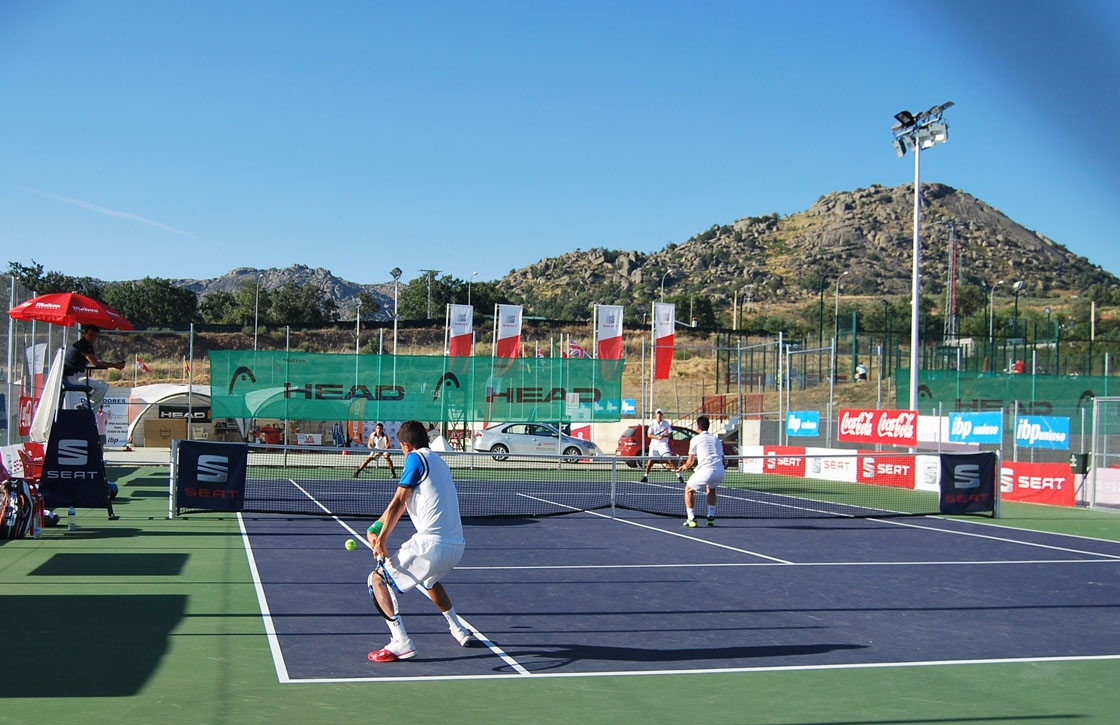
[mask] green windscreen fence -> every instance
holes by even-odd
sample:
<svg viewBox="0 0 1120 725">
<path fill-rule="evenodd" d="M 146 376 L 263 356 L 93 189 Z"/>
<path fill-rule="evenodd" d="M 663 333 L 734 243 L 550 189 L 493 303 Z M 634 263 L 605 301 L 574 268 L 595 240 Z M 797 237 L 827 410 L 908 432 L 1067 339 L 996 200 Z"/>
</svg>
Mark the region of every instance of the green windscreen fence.
<svg viewBox="0 0 1120 725">
<path fill-rule="evenodd" d="M 361 355 L 295 352 L 214 350 L 209 353 L 211 376 L 211 413 L 212 417 L 306 420 L 425 420 L 615 421 L 619 419 L 623 360 L 548 358 L 507 359 L 476 357 Z"/>
</svg>

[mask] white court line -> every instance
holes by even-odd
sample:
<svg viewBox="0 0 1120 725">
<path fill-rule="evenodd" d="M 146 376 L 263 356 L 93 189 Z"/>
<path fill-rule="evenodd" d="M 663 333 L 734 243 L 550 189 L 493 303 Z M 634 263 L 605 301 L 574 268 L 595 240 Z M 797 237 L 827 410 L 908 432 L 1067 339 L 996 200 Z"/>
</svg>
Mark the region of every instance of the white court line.
<svg viewBox="0 0 1120 725">
<path fill-rule="evenodd" d="M 810 562 L 781 562 L 783 566 L 802 567 L 861 567 L 962 566 L 1025 565 L 1052 564 L 1118 564 L 1120 560 L 1107 558 L 1090 559 L 991 560 L 935 561 L 864 561 Z M 456 571 L 551 570 L 587 570 L 683 568 L 723 568 L 772 567 L 780 564 L 769 562 L 747 562 L 721 563 L 699 562 L 700 563 L 572 565 L 513 565 L 491 566 L 457 566 Z"/>
<path fill-rule="evenodd" d="M 676 532 L 624 519 L 616 518 L 612 516 L 593 511 L 583 511 L 584 513 L 606 519 L 686 539 L 690 541 L 765 559 L 780 564 L 791 564 L 792 562 L 756 552 L 686 535 L 680 532 Z M 570 509 L 574 511 L 582 511 L 581 509 L 546 499 L 524 494 L 517 494 L 520 496 L 552 505 Z"/>
<path fill-rule="evenodd" d="M 238 518 L 250 564 L 260 606 L 280 683 L 300 681 L 289 679 L 276 633 L 252 552 L 247 533 L 239 512 Z M 471 625 L 464 619 L 460 617 L 464 624 L 471 629 L 483 644 L 522 676 L 533 674 L 506 653 L 483 633 Z M 365 536 L 354 529 L 332 512 L 293 479 L 288 479 L 290 483 L 342 527 L 349 532 L 368 549 L 372 552 L 372 547 Z"/>
<path fill-rule="evenodd" d="M 1028 658 L 999 658 L 960 660 L 937 660 L 931 661 L 772 666 L 634 671 L 604 671 L 573 673 L 535 673 L 533 679 L 603 677 L 685 675 L 815 671 L 830 670 L 870 669 L 1005 664 L 1024 664 L 1120 660 L 1120 654 L 1103 655 L 1065 656 Z M 504 674 L 488 674 L 484 675 L 449 675 L 427 676 L 331 678 L 291 680 L 292 683 L 319 683 L 323 684 L 365 682 L 387 683 L 447 680 L 473 680 L 518 679 L 522 675 Z"/>
<path fill-rule="evenodd" d="M 1116 555 L 1026 541 L 1020 539 L 948 529 L 930 526 L 924 526 L 908 522 L 886 519 L 882 519 L 883 522 L 899 526 L 955 535 L 972 537 L 1026 546 L 1111 559 L 1120 560 L 1120 556 Z M 944 521 L 955 521 L 952 519 L 938 519 Z M 1031 532 L 1036 533 L 1046 534 L 1049 532 Z M 1020 529 L 1012 529 L 1020 532 L 1025 531 Z"/>
<path fill-rule="evenodd" d="M 288 674 L 266 597 L 262 585 L 247 531 L 241 513 L 237 512 L 237 517 L 259 605 L 269 646 L 279 682 L 284 683 L 292 682 Z"/>
<path fill-rule="evenodd" d="M 1120 560 L 1120 555 L 1057 546 L 1026 541 L 1020 539 L 996 536 L 929 526 L 924 526 L 910 522 L 897 520 L 889 517 L 874 517 L 875 521 L 900 526 L 956 535 L 977 537 L 1002 542 L 1055 550 L 1084 555 L 1101 557 Z M 725 496 L 736 500 L 829 515 L 849 519 L 863 518 L 855 514 L 844 513 L 750 498 L 732 495 L 738 490 L 730 489 Z M 1046 536 L 1076 536 L 1059 533 L 1009 527 L 992 522 L 978 521 L 962 522 L 1000 527 L 1008 531 L 1023 533 L 1035 533 Z M 932 515 L 924 517 L 950 523 L 958 520 Z M 1076 537 L 1109 543 L 1117 543 L 1104 539 L 1093 539 L 1089 537 Z M 668 488 L 673 487 L 657 484 Z"/>
</svg>

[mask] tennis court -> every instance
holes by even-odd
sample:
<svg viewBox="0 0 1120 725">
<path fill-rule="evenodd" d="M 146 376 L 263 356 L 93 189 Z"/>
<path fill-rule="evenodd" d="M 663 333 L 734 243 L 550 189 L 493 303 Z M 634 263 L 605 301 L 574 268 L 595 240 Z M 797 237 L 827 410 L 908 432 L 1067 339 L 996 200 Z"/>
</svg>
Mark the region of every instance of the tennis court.
<svg viewBox="0 0 1120 725">
<path fill-rule="evenodd" d="M 242 519 L 246 550 L 253 565 L 278 681 L 292 682 L 470 678 L 520 678 L 732 672 L 792 668 L 847 668 L 924 663 L 1016 662 L 1120 657 L 1120 542 L 1008 529 L 986 520 L 916 517 L 720 518 L 716 528 L 682 529 L 681 518 L 606 508 L 553 517 L 508 516 L 467 519 L 468 554 L 446 583 L 461 616 L 482 636 L 487 648 L 459 649 L 435 607 L 419 593 L 404 594 L 400 604 L 419 656 L 406 662 L 374 665 L 365 656 L 388 641 L 387 630 L 370 603 L 364 582 L 372 563 L 366 547 L 350 553 L 342 545 L 348 536 L 362 541 L 369 517 L 320 518 L 246 514 Z M 572 501 L 561 488 L 554 500 L 540 488 L 534 496 L 542 506 L 569 507 Z M 298 485 L 305 496 L 313 486 L 305 480 Z"/>
<path fill-rule="evenodd" d="M 683 530 L 679 520 L 628 509 L 600 510 L 561 516 L 468 519 L 468 555 L 446 583 L 459 611 L 524 671 L 487 649 L 461 649 L 453 643 L 433 605 L 416 592 L 402 598 L 403 613 L 420 652 L 414 660 L 375 666 L 365 655 L 386 641 L 387 632 L 364 592 L 369 552 L 343 550 L 349 531 L 329 517 L 205 514 L 167 520 L 168 468 L 117 465 L 110 476 L 121 485 L 117 522 L 80 511 L 78 532 L 44 529 L 44 539 L 0 542 L 0 603 L 11 617 L 3 639 L 11 661 L 0 681 L 0 722 L 130 722 L 158 718 L 162 723 L 319 722 L 405 719 L 420 722 L 656 722 L 813 724 L 1113 722 L 1120 700 L 1114 684 L 1120 672 L 1115 635 L 1120 518 L 1112 513 L 1010 503 L 999 521 L 932 517 L 771 519 L 722 517 L 716 529 Z M 341 520 L 360 532 L 371 519 L 359 516 Z M 366 483 L 392 486 L 381 468 Z"/>
</svg>

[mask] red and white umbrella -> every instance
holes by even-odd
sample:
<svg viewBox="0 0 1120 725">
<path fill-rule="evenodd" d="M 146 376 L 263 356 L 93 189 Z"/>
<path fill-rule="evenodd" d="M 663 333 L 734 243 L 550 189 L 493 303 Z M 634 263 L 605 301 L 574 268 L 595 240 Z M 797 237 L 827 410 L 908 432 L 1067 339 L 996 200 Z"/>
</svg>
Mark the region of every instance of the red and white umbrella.
<svg viewBox="0 0 1120 725">
<path fill-rule="evenodd" d="M 77 293 L 68 292 L 42 295 L 24 302 L 9 310 L 9 315 L 12 319 L 27 321 L 39 321 L 63 326 L 84 325 L 95 325 L 99 328 L 113 330 L 133 330 L 133 325 L 117 312 L 103 303 Z"/>
</svg>

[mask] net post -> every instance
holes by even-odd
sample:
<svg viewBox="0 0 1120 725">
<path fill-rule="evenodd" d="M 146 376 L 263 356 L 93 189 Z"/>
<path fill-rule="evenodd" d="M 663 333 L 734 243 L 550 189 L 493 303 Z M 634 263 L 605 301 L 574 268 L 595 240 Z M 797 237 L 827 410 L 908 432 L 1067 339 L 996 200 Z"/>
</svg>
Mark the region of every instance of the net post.
<svg viewBox="0 0 1120 725">
<path fill-rule="evenodd" d="M 611 460 L 610 492 L 611 512 L 611 519 L 616 518 L 616 497 L 618 473 L 618 465 L 619 461 L 617 457 Z"/>
<path fill-rule="evenodd" d="M 996 457 L 995 474 L 996 479 L 994 483 L 993 502 L 993 507 L 992 518 L 997 519 L 1001 518 L 1002 501 L 1001 488 L 1001 455 L 999 450 L 994 451 Z"/>
<path fill-rule="evenodd" d="M 170 520 L 175 518 L 175 493 L 177 486 L 178 462 L 178 456 L 177 458 L 179 439 L 171 439 L 169 475 L 168 512 L 167 518 Z"/>
</svg>

